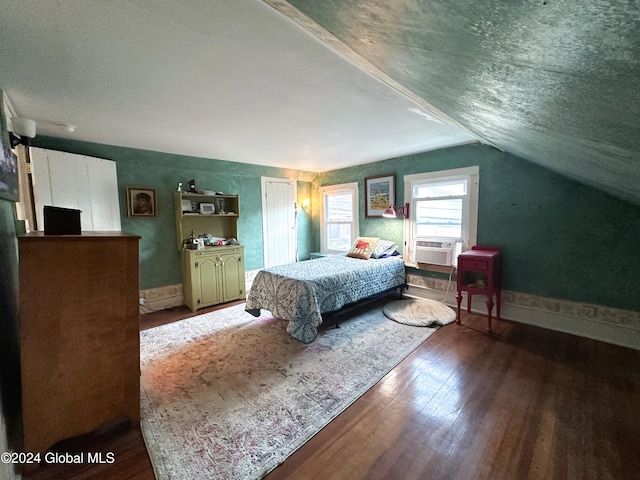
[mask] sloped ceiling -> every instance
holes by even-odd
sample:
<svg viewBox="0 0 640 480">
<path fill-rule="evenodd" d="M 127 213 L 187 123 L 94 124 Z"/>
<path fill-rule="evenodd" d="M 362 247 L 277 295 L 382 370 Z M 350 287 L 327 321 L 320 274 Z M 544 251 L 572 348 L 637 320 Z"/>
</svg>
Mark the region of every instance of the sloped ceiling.
<svg viewBox="0 0 640 480">
<path fill-rule="evenodd" d="M 587 2 L 544 0 L 515 2 L 459 0 L 240 0 L 236 1 L 210 0 L 0 0 L 0 83 L 20 115 L 35 118 L 42 134 L 183 154 L 320 171 L 478 140 L 640 205 L 640 104 L 637 85 L 640 75 L 640 9 L 634 1 L 595 0 Z M 77 124 L 74 134 L 54 129 L 56 121 Z"/>
<path fill-rule="evenodd" d="M 290 4 L 390 77 L 449 116 L 480 137 L 506 151 L 635 203 L 640 203 L 640 8 L 635 1 L 596 0 L 585 2 L 550 0 L 506 2 L 499 0 L 480 2 L 472 0 L 290 0 Z M 268 2 L 285 12 L 288 4 L 276 0 Z"/>
</svg>

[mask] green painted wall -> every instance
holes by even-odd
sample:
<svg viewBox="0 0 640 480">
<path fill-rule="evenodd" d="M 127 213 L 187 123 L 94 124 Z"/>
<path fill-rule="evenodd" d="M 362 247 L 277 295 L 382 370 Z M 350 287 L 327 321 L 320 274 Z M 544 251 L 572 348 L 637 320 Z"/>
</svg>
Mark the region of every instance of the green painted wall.
<svg viewBox="0 0 640 480">
<path fill-rule="evenodd" d="M 502 246 L 504 257 L 504 288 L 513 291 L 640 311 L 640 302 L 627 272 L 640 271 L 640 258 L 637 254 L 637 240 L 640 236 L 640 208 L 493 148 L 477 144 L 412 155 L 318 174 L 231 162 L 196 158 L 132 149 L 41 137 L 37 138 L 39 146 L 115 160 L 117 164 L 123 231 L 141 235 L 141 289 L 181 283 L 179 254 L 173 246 L 175 231 L 172 197 L 178 183 L 194 178 L 199 186 L 239 194 L 241 205 L 239 236 L 246 249 L 246 270 L 260 269 L 263 264 L 260 176 L 297 178 L 298 202 L 311 197 L 311 208 L 298 212 L 299 260 L 308 259 L 310 252 L 319 250 L 319 201 L 317 187 L 358 180 L 360 189 L 360 233 L 392 240 L 401 245 L 403 241 L 403 221 L 364 217 L 364 177 L 386 173 L 395 173 L 397 202 L 404 198 L 403 176 L 408 174 L 480 165 L 480 181 L 478 243 Z M 157 189 L 159 214 L 157 219 L 129 219 L 126 215 L 126 185 L 146 185 Z M 430 272 L 416 271 L 423 275 L 439 275 Z"/>
<path fill-rule="evenodd" d="M 219 160 L 205 159 L 157 152 L 38 136 L 34 140 L 35 146 L 112 160 L 116 162 L 119 190 L 122 230 L 128 233 L 140 235 L 140 281 L 142 289 L 152 288 L 181 283 L 180 256 L 175 246 L 176 235 L 173 197 L 179 183 L 183 182 L 183 188 L 188 188 L 188 181 L 194 178 L 199 189 L 205 188 L 239 195 L 240 213 L 238 224 L 238 239 L 245 247 L 245 270 L 259 269 L 263 267 L 263 238 L 261 184 L 261 176 L 297 179 L 298 201 L 310 195 L 311 183 L 316 174 L 302 171 L 260 166 Z M 132 185 L 152 187 L 157 190 L 158 216 L 150 219 L 128 218 L 126 210 L 126 187 Z M 312 251 L 311 222 L 301 213 L 298 224 L 299 259 L 309 259 L 308 253 Z"/>
<path fill-rule="evenodd" d="M 312 183 L 308 181 L 298 181 L 296 186 L 297 190 L 298 206 L 297 216 L 298 236 L 298 247 L 297 258 L 300 260 L 306 260 L 310 258 L 310 253 L 316 251 L 315 244 L 312 234 L 312 208 L 311 206 L 305 210 L 300 207 L 301 203 L 306 199 L 311 200 Z"/>
<path fill-rule="evenodd" d="M 0 414 L 5 416 L 7 428 L 11 437 L 15 435 L 17 426 L 15 416 L 19 410 L 20 400 L 19 338 L 18 295 L 18 257 L 17 236 L 14 203 L 0 199 L 0 263 L 1 267 L 0 272 L 0 387 L 2 402 L 0 406 Z"/>
<path fill-rule="evenodd" d="M 516 157 L 487 146 L 476 144 L 407 156 L 320 174 L 314 182 L 314 187 L 358 181 L 360 192 L 360 234 L 391 239 L 401 245 L 403 240 L 403 221 L 379 218 L 364 219 L 364 177 L 388 173 L 396 173 L 396 202 L 401 203 L 404 196 L 403 175 L 480 165 L 478 243 L 502 246 L 504 258 L 504 288 L 508 290 L 568 300 L 635 310 L 640 310 L 640 297 L 630 274 L 640 271 L 638 244 L 640 237 L 640 207 L 583 185 Z M 314 242 L 319 238 L 319 220 L 315 217 L 313 227 Z M 411 269 L 428 277 L 440 275 Z"/>
<path fill-rule="evenodd" d="M 17 415 L 20 407 L 20 392 L 19 317 L 18 313 L 19 295 L 18 268 L 18 250 L 17 237 L 19 233 L 16 222 L 14 203 L 4 199 L 0 199 L 0 352 L 0 414 L 5 420 L 0 425 L 5 424 L 6 430 L 0 427 L 0 436 L 4 437 L 8 434 L 9 438 L 16 439 L 19 427 Z M 0 136 L 2 140 L 1 148 L 9 143 L 9 138 L 2 106 L 3 100 L 0 100 Z M 0 444 L 5 445 L 6 439 L 1 437 Z M 10 180 L 5 178 L 7 184 L 12 184 Z M 0 99 L 4 92 L 0 89 Z M 0 467 L 0 474 L 4 471 Z M 11 445 L 15 450 L 17 446 Z"/>
</svg>

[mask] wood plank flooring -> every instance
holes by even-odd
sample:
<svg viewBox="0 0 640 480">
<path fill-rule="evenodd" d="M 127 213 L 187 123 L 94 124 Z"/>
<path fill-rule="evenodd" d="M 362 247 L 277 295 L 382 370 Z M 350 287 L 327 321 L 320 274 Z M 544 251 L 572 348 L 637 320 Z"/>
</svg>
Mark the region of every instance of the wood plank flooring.
<svg viewBox="0 0 640 480">
<path fill-rule="evenodd" d="M 506 321 L 494 321 L 494 334 L 486 333 L 486 318 L 464 313 L 461 327 L 454 324 L 440 329 L 375 386 L 265 478 L 269 480 L 298 479 L 312 480 L 403 479 L 636 479 L 640 473 L 640 352 L 595 341 Z M 60 479 L 71 480 L 145 480 L 155 478 L 139 428 L 90 440 L 92 444 L 78 445 L 85 451 L 115 452 L 114 464 L 68 466 L 50 465 L 24 476 L 28 480 Z M 187 309 L 142 315 L 141 328 L 149 328 L 192 315 Z"/>
</svg>

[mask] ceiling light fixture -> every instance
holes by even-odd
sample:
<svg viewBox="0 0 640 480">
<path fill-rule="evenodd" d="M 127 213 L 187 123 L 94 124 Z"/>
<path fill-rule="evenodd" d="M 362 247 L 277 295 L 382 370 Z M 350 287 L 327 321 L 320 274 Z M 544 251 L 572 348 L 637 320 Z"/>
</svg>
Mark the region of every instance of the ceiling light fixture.
<svg viewBox="0 0 640 480">
<path fill-rule="evenodd" d="M 10 141 L 12 148 L 14 148 L 19 144 L 29 145 L 30 139 L 36 137 L 36 122 L 33 120 L 21 117 L 12 117 L 10 120 L 11 124 Z"/>
<path fill-rule="evenodd" d="M 71 124 L 59 122 L 55 122 L 55 126 L 68 133 L 72 133 L 76 130 L 76 126 Z"/>
</svg>

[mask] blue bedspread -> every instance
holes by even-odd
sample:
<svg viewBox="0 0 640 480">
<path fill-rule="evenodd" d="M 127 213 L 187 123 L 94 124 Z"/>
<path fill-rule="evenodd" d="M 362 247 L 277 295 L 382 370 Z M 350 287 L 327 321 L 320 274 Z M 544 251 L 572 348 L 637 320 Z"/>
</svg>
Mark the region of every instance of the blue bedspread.
<svg viewBox="0 0 640 480">
<path fill-rule="evenodd" d="M 321 314 L 338 310 L 345 305 L 370 297 L 406 283 L 404 262 L 400 256 L 377 259 L 362 260 L 339 255 L 330 255 L 322 258 L 263 269 L 256 276 L 248 295 L 245 310 L 255 316 L 260 316 L 260 309 L 269 310 L 274 317 L 289 320 L 287 330 L 290 335 L 304 343 L 310 343 L 316 338 L 319 326 L 322 322 Z"/>
</svg>

